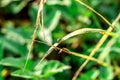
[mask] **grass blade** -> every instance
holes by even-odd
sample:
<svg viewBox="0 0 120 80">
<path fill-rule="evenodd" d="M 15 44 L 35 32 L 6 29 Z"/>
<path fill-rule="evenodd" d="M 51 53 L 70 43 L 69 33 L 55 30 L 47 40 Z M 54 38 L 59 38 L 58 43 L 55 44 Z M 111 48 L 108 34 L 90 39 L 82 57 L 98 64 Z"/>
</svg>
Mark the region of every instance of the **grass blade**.
<svg viewBox="0 0 120 80">
<path fill-rule="evenodd" d="M 97 32 L 99 33 L 106 32 L 105 30 L 92 28 L 82 28 L 84 29 L 80 29 L 72 32 L 68 34 L 61 39 L 52 46 L 51 46 L 44 56 L 42 58 L 38 64 L 39 64 L 52 52 L 55 48 L 56 47 L 62 42 L 70 38 L 78 35 L 87 33 L 92 32 L 92 33 Z"/>
<path fill-rule="evenodd" d="M 80 0 L 75 0 L 78 2 L 82 5 L 84 6 L 96 14 L 104 20 L 109 26 L 113 28 L 114 31 L 114 28 L 110 22 L 103 16 L 95 10 Z"/>
</svg>

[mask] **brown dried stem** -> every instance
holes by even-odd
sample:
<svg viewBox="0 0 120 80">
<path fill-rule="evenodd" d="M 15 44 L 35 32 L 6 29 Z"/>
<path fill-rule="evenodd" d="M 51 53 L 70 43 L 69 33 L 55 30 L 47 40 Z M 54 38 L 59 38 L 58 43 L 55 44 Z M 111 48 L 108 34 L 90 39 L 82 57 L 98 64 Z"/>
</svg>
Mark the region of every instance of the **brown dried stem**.
<svg viewBox="0 0 120 80">
<path fill-rule="evenodd" d="M 89 56 L 92 57 L 100 47 L 104 42 L 107 38 L 109 36 L 107 35 L 103 35 L 103 36 L 96 45 L 94 49 L 92 51 Z M 82 70 L 86 65 L 89 61 L 90 59 L 89 57 L 79 68 L 76 72 L 72 79 L 72 80 L 76 80 L 76 79 Z M 120 17 L 120 12 L 119 14 L 112 24 L 113 27 L 114 27 L 117 22 L 119 21 Z M 111 32 L 113 28 L 112 29 L 112 27 L 110 27 L 106 30 L 109 32 Z"/>
<path fill-rule="evenodd" d="M 29 49 L 26 61 L 25 65 L 23 69 L 23 71 L 24 71 L 27 65 L 30 55 L 31 52 L 34 44 L 34 42 L 36 35 L 38 27 L 40 24 L 40 14 L 43 9 L 44 4 L 44 0 L 41 0 L 40 2 L 38 11 L 35 25 L 35 29 L 33 34 L 31 43 Z"/>
</svg>

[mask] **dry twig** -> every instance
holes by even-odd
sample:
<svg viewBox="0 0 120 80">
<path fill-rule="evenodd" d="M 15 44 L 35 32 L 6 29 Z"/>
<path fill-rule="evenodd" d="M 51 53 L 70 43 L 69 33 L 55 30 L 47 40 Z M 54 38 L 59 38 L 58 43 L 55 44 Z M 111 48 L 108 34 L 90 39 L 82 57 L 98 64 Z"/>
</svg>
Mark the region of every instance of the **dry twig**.
<svg viewBox="0 0 120 80">
<path fill-rule="evenodd" d="M 109 36 L 107 35 L 103 35 L 103 36 L 96 45 L 94 49 L 92 51 L 89 56 L 92 57 L 100 47 L 104 42 L 107 38 Z M 76 80 L 76 79 L 82 70 L 86 65 L 89 61 L 90 59 L 89 57 L 79 68 L 76 72 L 75 75 L 74 75 L 72 80 Z M 120 17 L 120 12 L 119 14 L 112 24 L 113 28 L 118 21 L 119 21 Z M 110 27 L 106 30 L 109 32 L 113 31 L 112 30 L 112 27 Z"/>
<path fill-rule="evenodd" d="M 35 29 L 33 34 L 31 43 L 29 49 L 26 61 L 25 65 L 23 69 L 23 71 L 24 71 L 27 65 L 30 55 L 31 52 L 33 47 L 34 42 L 36 35 L 38 27 L 40 24 L 40 14 L 43 9 L 44 3 L 46 1 L 42 0 L 40 2 L 38 11 L 35 25 Z"/>
</svg>

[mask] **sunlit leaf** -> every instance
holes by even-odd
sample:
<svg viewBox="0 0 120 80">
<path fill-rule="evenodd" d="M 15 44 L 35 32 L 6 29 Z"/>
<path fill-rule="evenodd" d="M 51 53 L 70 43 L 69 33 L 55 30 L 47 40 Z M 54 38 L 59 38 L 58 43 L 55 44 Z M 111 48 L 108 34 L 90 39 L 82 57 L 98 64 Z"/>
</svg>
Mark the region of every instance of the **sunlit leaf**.
<svg viewBox="0 0 120 80">
<path fill-rule="evenodd" d="M 25 78 L 29 79 L 34 77 L 34 73 L 30 71 L 24 70 L 26 71 L 21 70 L 17 70 L 13 72 L 12 71 L 11 75 L 17 77 Z"/>
<path fill-rule="evenodd" d="M 58 61 L 52 61 L 48 62 L 43 68 L 42 71 L 42 75 L 43 77 L 47 77 L 55 74 L 59 72 L 61 72 L 67 69 L 70 69 L 70 66 L 67 66 L 63 64 Z"/>
<path fill-rule="evenodd" d="M 24 58 L 17 58 L 7 57 L 9 58 L 5 58 L 0 61 L 0 65 L 7 66 L 11 67 L 20 68 L 22 69 L 25 63 L 26 59 Z M 27 68 L 25 69 L 32 69 L 33 67 L 33 62 L 29 61 L 28 64 Z"/>
</svg>

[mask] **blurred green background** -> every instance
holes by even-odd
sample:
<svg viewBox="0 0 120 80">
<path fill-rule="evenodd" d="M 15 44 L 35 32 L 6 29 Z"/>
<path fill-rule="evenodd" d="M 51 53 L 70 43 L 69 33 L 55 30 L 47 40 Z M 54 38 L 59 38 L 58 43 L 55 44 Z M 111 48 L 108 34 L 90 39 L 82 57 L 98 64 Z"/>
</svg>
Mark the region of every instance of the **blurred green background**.
<svg viewBox="0 0 120 80">
<path fill-rule="evenodd" d="M 35 65 L 37 65 L 39 61 L 50 47 L 50 46 L 43 43 L 37 42 L 35 42 L 32 53 L 30 56 L 30 59 L 27 65 L 27 67 L 24 73 L 22 71 L 23 67 L 25 63 L 32 36 L 34 30 L 34 26 L 36 21 L 37 12 L 38 10 L 39 0 L 0 0 L 0 80 L 55 80 L 71 80 L 75 72 L 79 67 L 85 60 L 85 59 L 77 57 L 67 54 L 63 52 L 60 54 L 58 54 L 59 50 L 55 50 L 35 69 Z M 42 41 L 46 43 L 48 42 L 53 44 L 54 43 L 69 33 L 78 29 L 87 28 L 97 28 L 106 30 L 109 26 L 98 16 L 91 11 L 74 0 L 47 0 L 44 7 L 44 24 L 45 36 L 47 40 L 47 42 L 44 41 L 44 37 L 42 35 L 43 32 L 39 26 L 39 28 L 37 32 L 36 40 L 38 40 Z M 120 22 L 118 22 L 115 27 L 116 31 L 117 32 L 113 32 L 117 35 L 116 36 L 110 37 L 107 39 L 100 49 L 99 49 L 94 57 L 98 58 L 100 56 L 105 56 L 104 61 L 110 65 L 109 67 L 104 67 L 92 61 L 89 62 L 83 70 L 81 74 L 78 78 L 77 80 L 120 80 L 120 39 L 119 35 L 120 31 Z M 72 51 L 80 53 L 87 55 L 92 51 L 96 44 L 98 42 L 102 35 L 98 33 L 95 34 L 91 33 L 87 34 L 81 35 L 71 38 L 68 40 L 63 42 L 59 47 L 62 48 L 66 48 Z M 81 0 L 83 1 L 104 16 L 108 21 L 113 22 L 117 16 L 120 11 L 120 0 Z M 112 47 L 106 46 L 106 44 L 110 41 L 113 43 Z"/>
</svg>

